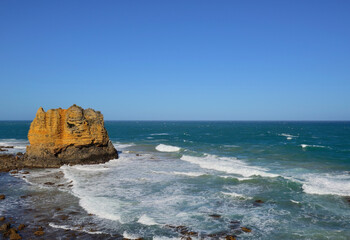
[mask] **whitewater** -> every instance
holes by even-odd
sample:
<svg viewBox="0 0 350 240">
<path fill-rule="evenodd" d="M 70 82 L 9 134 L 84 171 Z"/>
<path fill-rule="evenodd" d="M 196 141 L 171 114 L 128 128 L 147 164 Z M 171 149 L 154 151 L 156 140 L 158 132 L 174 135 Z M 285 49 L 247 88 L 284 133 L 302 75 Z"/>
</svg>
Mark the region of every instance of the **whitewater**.
<svg viewBox="0 0 350 240">
<path fill-rule="evenodd" d="M 221 232 L 236 235 L 240 239 L 319 239 L 323 237 L 331 239 L 346 239 L 350 234 L 348 227 L 350 216 L 350 157 L 350 123 L 343 123 L 213 122 L 106 122 L 106 126 L 113 143 L 118 150 L 120 158 L 112 160 L 104 164 L 90 165 L 63 166 L 59 169 L 41 170 L 31 170 L 23 181 L 23 172 L 13 175 L 20 180 L 30 185 L 31 191 L 51 191 L 52 195 L 64 202 L 70 202 L 79 215 L 64 222 L 53 219 L 48 225 L 54 229 L 68 229 L 96 236 L 103 234 L 119 235 L 127 238 L 166 239 L 179 239 L 183 235 L 170 226 L 186 226 L 189 230 L 197 233 L 199 238 L 209 239 L 209 235 Z M 15 145 L 18 150 L 23 149 L 27 140 L 23 138 L 2 138 L 0 142 Z M 87 217 L 94 224 L 95 232 L 88 227 L 76 227 Z M 0 212 L 15 205 L 0 206 Z M 46 186 L 45 182 L 53 182 L 58 187 Z M 242 232 L 242 227 L 250 228 L 251 232 Z M 47 201 L 47 207 L 54 203 Z M 134 135 L 128 135 L 131 129 Z"/>
</svg>

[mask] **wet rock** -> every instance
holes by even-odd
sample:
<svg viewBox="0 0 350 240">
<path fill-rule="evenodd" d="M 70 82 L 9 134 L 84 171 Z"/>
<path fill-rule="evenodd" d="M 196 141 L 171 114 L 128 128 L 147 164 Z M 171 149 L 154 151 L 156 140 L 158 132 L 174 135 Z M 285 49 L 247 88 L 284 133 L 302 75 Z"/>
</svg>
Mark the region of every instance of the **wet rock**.
<svg viewBox="0 0 350 240">
<path fill-rule="evenodd" d="M 59 211 L 63 210 L 59 207 L 55 208 L 55 211 Z"/>
<path fill-rule="evenodd" d="M 180 225 L 181 226 L 177 226 L 174 228 L 178 231 L 184 231 L 188 229 L 186 226 Z"/>
<path fill-rule="evenodd" d="M 17 229 L 19 231 L 23 230 L 26 226 L 25 224 L 20 224 Z"/>
<path fill-rule="evenodd" d="M 211 217 L 217 219 L 221 218 L 221 215 L 217 214 L 210 214 L 212 215 L 208 215 Z"/>
<path fill-rule="evenodd" d="M 69 188 L 73 187 L 73 185 L 69 185 L 66 187 L 71 187 Z"/>
<path fill-rule="evenodd" d="M 207 235 L 207 237 L 214 238 L 220 238 L 225 236 L 228 234 L 225 232 L 218 232 L 216 233 L 212 233 Z"/>
<path fill-rule="evenodd" d="M 184 231 L 179 232 L 184 235 L 191 236 L 198 236 L 198 232 L 184 230 Z"/>
<path fill-rule="evenodd" d="M 241 227 L 241 230 L 248 233 L 252 231 L 250 228 L 245 227 Z"/>
<path fill-rule="evenodd" d="M 69 235 L 74 239 L 76 239 L 77 236 L 76 233 L 75 234 L 74 232 Z"/>
<path fill-rule="evenodd" d="M 192 240 L 192 238 L 190 237 L 181 237 L 181 240 Z"/>
<path fill-rule="evenodd" d="M 6 218 L 2 216 L 1 218 L 0 216 L 0 221 L 4 221 L 5 219 Z"/>
<path fill-rule="evenodd" d="M 7 151 L 9 150 L 1 148 L 0 147 L 0 152 Z"/>
<path fill-rule="evenodd" d="M 29 171 L 26 171 L 22 172 L 22 174 L 30 174 L 30 172 Z"/>
<path fill-rule="evenodd" d="M 4 200 L 5 199 L 5 195 L 1 194 L 0 196 L 0 200 Z"/>
<path fill-rule="evenodd" d="M 28 194 L 30 195 L 26 195 L 20 196 L 20 198 L 25 199 L 32 196 L 33 195 Z"/>
<path fill-rule="evenodd" d="M 142 156 L 142 155 L 137 153 L 136 156 Z"/>
<path fill-rule="evenodd" d="M 19 240 L 23 238 L 17 233 L 17 232 L 14 228 L 11 228 L 9 231 L 9 236 L 10 240 Z"/>
<path fill-rule="evenodd" d="M 23 168 L 23 162 L 21 161 L 17 161 L 19 160 L 15 159 L 19 157 L 12 154 L 0 154 L 0 172 L 6 172 L 17 169 Z"/>
<path fill-rule="evenodd" d="M 41 236 L 45 234 L 44 231 L 39 231 L 39 230 L 35 232 L 34 231 L 34 235 L 39 236 Z"/>
<path fill-rule="evenodd" d="M 56 184 L 52 182 L 46 182 L 43 184 L 48 185 L 50 185 L 51 186 Z"/>
<path fill-rule="evenodd" d="M 17 152 L 16 155 L 17 156 L 21 157 L 21 156 L 25 155 L 21 152 Z"/>
<path fill-rule="evenodd" d="M 265 202 L 263 201 L 259 199 L 260 200 L 256 200 L 255 203 L 261 204 Z"/>
<path fill-rule="evenodd" d="M 344 197 L 345 201 L 350 204 L 350 196 L 348 197 Z"/>
<path fill-rule="evenodd" d="M 0 146 L 0 148 L 14 148 L 14 146 Z"/>
<path fill-rule="evenodd" d="M 0 231 L 4 231 L 4 232 L 9 230 L 11 226 L 11 224 L 10 223 L 6 223 L 0 226 Z"/>
<path fill-rule="evenodd" d="M 234 235 L 228 235 L 224 237 L 226 238 L 224 239 L 229 240 L 236 240 L 236 236 Z"/>
<path fill-rule="evenodd" d="M 61 215 L 58 217 L 60 220 L 64 220 L 63 221 L 68 219 L 70 217 L 66 215 Z"/>
<path fill-rule="evenodd" d="M 240 221 L 236 220 L 232 220 L 231 222 L 230 220 L 230 224 L 240 224 Z"/>
<path fill-rule="evenodd" d="M 72 211 L 67 214 L 72 215 L 78 215 L 80 213 L 76 211 Z"/>
<path fill-rule="evenodd" d="M 10 174 L 18 174 L 18 170 L 12 170 L 14 171 L 10 171 Z"/>
</svg>

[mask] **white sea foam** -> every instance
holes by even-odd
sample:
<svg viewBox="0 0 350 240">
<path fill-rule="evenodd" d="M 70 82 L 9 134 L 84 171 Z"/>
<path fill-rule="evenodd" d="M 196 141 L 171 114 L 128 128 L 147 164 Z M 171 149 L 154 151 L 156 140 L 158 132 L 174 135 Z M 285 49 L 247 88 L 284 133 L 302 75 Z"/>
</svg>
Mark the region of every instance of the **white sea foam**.
<svg viewBox="0 0 350 240">
<path fill-rule="evenodd" d="M 221 192 L 222 194 L 236 198 L 247 199 L 252 199 L 252 197 L 245 196 L 245 195 L 232 192 Z"/>
<path fill-rule="evenodd" d="M 131 234 L 126 231 L 123 232 L 123 237 L 127 239 L 139 239 L 140 237 L 140 236 L 135 234 Z"/>
<path fill-rule="evenodd" d="M 0 146 L 13 146 L 13 148 L 7 148 L 4 150 L 8 150 L 4 153 L 11 153 L 11 154 L 15 153 L 20 152 L 24 153 L 26 149 L 26 146 L 29 145 L 29 141 L 28 140 L 20 139 L 0 139 Z"/>
<path fill-rule="evenodd" d="M 149 135 L 156 136 L 162 136 L 169 135 L 169 133 L 154 133 Z"/>
<path fill-rule="evenodd" d="M 192 177 L 196 177 L 201 176 L 206 174 L 207 173 L 197 172 L 178 172 L 174 171 L 173 173 L 176 175 L 183 175 Z"/>
<path fill-rule="evenodd" d="M 153 240 L 181 240 L 181 238 L 179 237 L 171 237 L 159 236 L 155 236 L 154 235 Z"/>
<path fill-rule="evenodd" d="M 103 232 L 99 231 L 90 231 L 83 229 L 81 229 L 79 228 L 66 225 L 58 225 L 51 222 L 50 221 L 49 226 L 50 226 L 54 228 L 68 230 L 70 230 L 84 232 L 91 234 L 103 234 Z"/>
<path fill-rule="evenodd" d="M 300 204 L 300 202 L 290 199 L 291 202 L 296 204 Z"/>
<path fill-rule="evenodd" d="M 93 214 L 99 217 L 111 220 L 116 221 L 122 222 L 120 215 L 116 214 L 117 210 L 120 209 L 120 202 L 116 200 L 112 201 L 108 197 L 100 196 L 95 193 L 100 189 L 96 189 L 96 188 L 89 185 L 87 187 L 84 183 L 84 178 L 86 182 L 88 177 L 88 176 L 78 169 L 83 166 L 69 166 L 65 165 L 60 168 L 63 172 L 66 178 L 72 182 L 73 186 L 71 189 L 72 193 L 79 198 L 79 205 L 83 208 L 89 213 Z M 112 208 L 114 211 L 110 212 Z M 108 181 L 108 179 L 105 180 Z M 103 202 L 103 204 L 100 203 Z"/>
<path fill-rule="evenodd" d="M 218 177 L 227 178 L 234 178 L 238 180 L 238 181 L 242 181 L 254 179 L 250 177 L 240 177 L 229 175 L 221 175 Z"/>
<path fill-rule="evenodd" d="M 236 145 L 223 145 L 224 147 L 229 148 L 237 148 L 240 146 Z"/>
<path fill-rule="evenodd" d="M 141 216 L 137 222 L 142 224 L 145 225 L 151 226 L 152 225 L 160 225 L 157 223 L 151 218 L 145 214 Z"/>
<path fill-rule="evenodd" d="M 302 144 L 300 145 L 303 149 L 308 148 L 330 148 L 325 146 L 319 145 L 314 145 Z"/>
<path fill-rule="evenodd" d="M 268 172 L 268 169 L 260 167 L 255 166 L 251 166 L 242 161 L 235 158 L 223 157 L 215 156 L 217 155 L 206 154 L 205 156 L 199 157 L 184 155 L 181 158 L 181 160 L 196 164 L 205 169 L 210 169 L 228 173 L 231 174 L 235 174 L 240 175 L 244 177 L 248 177 L 258 175 L 265 177 L 275 177 L 279 176 L 279 175 Z"/>
<path fill-rule="evenodd" d="M 350 196 L 350 175 L 346 174 L 304 174 L 301 181 L 303 184 L 302 188 L 304 192 L 310 194 L 315 194 L 326 195 L 328 194 L 344 196 Z"/>
<path fill-rule="evenodd" d="M 128 148 L 136 145 L 133 143 L 114 143 L 114 147 L 115 146 L 117 150 L 120 149 Z"/>
<path fill-rule="evenodd" d="M 281 133 L 280 135 L 279 133 L 279 136 L 283 136 L 287 138 L 287 140 L 292 140 L 292 139 L 297 137 L 299 136 L 295 136 L 290 134 L 285 133 Z"/>
<path fill-rule="evenodd" d="M 94 172 L 105 171 L 109 170 L 109 168 L 105 166 L 93 165 L 74 165 L 76 166 L 71 166 L 74 168 L 81 171 L 89 171 Z"/>
<path fill-rule="evenodd" d="M 173 175 L 182 175 L 186 176 L 195 177 L 201 176 L 206 174 L 207 173 L 199 172 L 180 172 L 174 171 L 170 172 L 162 171 L 152 171 L 150 172 L 158 174 Z"/>
<path fill-rule="evenodd" d="M 158 144 L 160 145 L 157 145 L 155 149 L 158 151 L 163 152 L 176 152 L 180 151 L 181 148 L 174 146 L 162 144 Z"/>
</svg>

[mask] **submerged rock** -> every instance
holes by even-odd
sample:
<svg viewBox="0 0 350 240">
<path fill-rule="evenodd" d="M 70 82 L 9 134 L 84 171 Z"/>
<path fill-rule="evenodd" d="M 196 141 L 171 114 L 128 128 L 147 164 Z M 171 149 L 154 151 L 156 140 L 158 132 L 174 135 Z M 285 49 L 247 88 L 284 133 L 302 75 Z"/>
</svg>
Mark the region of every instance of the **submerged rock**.
<svg viewBox="0 0 350 240">
<path fill-rule="evenodd" d="M 0 226 L 0 231 L 8 231 L 10 229 L 11 225 L 10 223 L 6 223 Z"/>
<path fill-rule="evenodd" d="M 27 226 L 24 224 L 20 224 L 17 229 L 18 229 L 18 231 L 22 230 Z"/>
<path fill-rule="evenodd" d="M 210 214 L 209 216 L 213 218 L 217 219 L 221 218 L 221 215 L 217 214 Z"/>
<path fill-rule="evenodd" d="M 39 236 L 40 236 L 44 235 L 44 231 L 37 230 L 39 231 L 35 231 L 34 234 L 34 235 Z"/>
<path fill-rule="evenodd" d="M 19 240 L 23 238 L 17 233 L 16 229 L 12 228 L 9 230 L 9 239 L 12 240 Z"/>
<path fill-rule="evenodd" d="M 245 227 L 241 227 L 241 230 L 248 233 L 252 231 L 250 228 Z"/>
<path fill-rule="evenodd" d="M 229 240 L 236 240 L 236 236 L 232 235 L 228 235 L 224 237 L 226 238 L 224 239 Z"/>
<path fill-rule="evenodd" d="M 5 195 L 1 194 L 0 196 L 0 200 L 1 200 L 5 199 Z"/>
<path fill-rule="evenodd" d="M 110 141 L 104 125 L 103 115 L 99 112 L 92 109 L 84 109 L 78 106 L 74 105 L 67 109 L 51 109 L 45 112 L 43 108 L 39 108 L 35 118 L 31 124 L 28 134 L 29 146 L 27 146 L 24 161 L 25 167 L 59 167 L 65 164 L 81 164 L 102 163 L 118 157 L 118 153 Z"/>
</svg>

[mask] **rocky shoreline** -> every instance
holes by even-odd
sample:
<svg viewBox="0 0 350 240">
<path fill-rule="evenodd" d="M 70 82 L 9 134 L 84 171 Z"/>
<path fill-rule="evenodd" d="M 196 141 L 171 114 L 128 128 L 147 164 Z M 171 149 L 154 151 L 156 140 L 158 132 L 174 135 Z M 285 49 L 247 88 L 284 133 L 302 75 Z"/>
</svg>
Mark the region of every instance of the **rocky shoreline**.
<svg viewBox="0 0 350 240">
<path fill-rule="evenodd" d="M 13 149 L 15 146 L 0 146 L 0 174 L 8 174 L 24 179 L 31 173 L 27 170 L 40 168 L 44 171 L 49 168 L 59 168 L 64 165 L 91 164 L 98 164 L 108 162 L 109 160 L 118 158 L 118 153 L 110 140 L 104 125 L 103 115 L 98 111 L 91 109 L 84 109 L 74 104 L 74 105 L 67 109 L 51 109 L 46 112 L 40 107 L 37 112 L 35 119 L 32 122 L 28 134 L 28 138 L 30 145 L 26 145 L 26 152 L 9 153 L 8 149 Z M 36 211 L 47 203 L 43 202 L 40 206 L 36 204 L 44 199 L 49 200 L 54 197 L 51 194 L 45 191 L 41 193 L 40 198 L 36 198 L 31 194 L 27 195 L 17 196 L 10 194 L 8 197 L 0 191 L 0 202 L 6 202 L 11 205 L 16 203 L 16 208 L 10 212 L 5 210 L 5 215 L 0 217 L 0 236 L 10 240 L 25 239 L 55 239 L 62 236 L 68 239 L 109 239 L 111 236 L 101 233 L 91 238 L 90 234 L 95 231 L 92 226 L 88 231 L 82 226 L 75 227 L 76 231 L 58 228 L 53 230 L 54 227 L 48 225 L 49 222 L 57 220 L 55 215 L 62 221 L 69 219 L 73 213 L 71 212 L 65 215 L 59 213 L 63 209 L 68 209 L 72 206 L 58 206 L 51 209 L 42 209 L 35 214 Z M 10 191 L 13 189 L 21 189 L 24 184 L 18 181 L 15 187 L 11 183 L 5 191 Z M 55 187 L 55 183 L 48 181 L 43 185 Z M 85 217 L 88 214 L 79 208 L 79 212 Z M 61 184 L 61 187 L 72 187 L 72 184 Z M 30 206 L 28 207 L 17 203 L 22 201 Z M 56 195 L 60 196 L 59 190 L 56 188 Z M 58 175 L 54 177 L 58 179 L 63 176 Z M 4 183 L 0 181 L 4 187 Z"/>
<path fill-rule="evenodd" d="M 131 239 L 135 239 L 142 240 L 142 235 L 138 238 L 127 238 L 123 236 L 123 232 L 112 234 L 103 233 L 104 229 L 99 229 L 96 224 L 96 219 L 99 221 L 94 214 L 90 214 L 80 207 L 79 201 L 80 200 L 64 191 L 72 187 L 71 182 L 61 183 L 64 178 L 64 174 L 58 170 L 54 170 L 49 179 L 48 177 L 42 178 L 40 184 L 46 188 L 38 192 L 32 191 L 27 192 L 23 195 L 15 194 L 5 195 L 0 192 L 0 201 L 11 201 L 13 202 L 20 201 L 20 204 L 13 210 L 0 213 L 0 233 L 3 238 L 12 240 L 21 239 L 82 239 L 86 240 L 101 239 L 122 239 L 126 240 Z M 227 223 L 230 230 L 203 235 L 188 226 L 180 225 L 165 225 L 161 227 L 172 235 L 177 235 L 179 239 L 184 239 L 188 240 L 195 239 L 222 239 L 235 240 L 240 234 L 252 232 L 252 228 L 242 225 L 240 221 L 230 219 Z M 2 173 L 15 180 L 19 184 L 25 185 L 22 179 L 29 179 L 33 173 L 31 171 L 41 171 L 46 172 L 47 170 L 24 169 L 19 171 L 12 171 L 8 173 Z M 214 213 L 207 215 L 215 221 L 222 221 L 222 215 Z M 258 205 L 263 204 L 263 200 L 255 201 Z M 63 196 L 66 201 L 61 201 Z"/>
<path fill-rule="evenodd" d="M 0 154 L 0 172 L 8 172 L 12 170 L 19 170 L 25 168 L 25 166 L 23 162 L 24 154 L 19 152 L 20 153 L 12 154 L 3 154 L 5 153 Z"/>
<path fill-rule="evenodd" d="M 0 239 L 8 239 L 12 240 L 23 239 L 110 239 L 124 239 L 121 235 L 119 236 L 101 233 L 95 228 L 94 223 L 89 221 L 93 218 L 93 215 L 87 213 L 79 207 L 78 200 L 71 196 L 69 202 L 60 202 L 61 196 L 67 193 L 58 191 L 58 186 L 52 182 L 46 182 L 45 185 L 51 188 L 43 191 L 26 191 L 24 195 L 20 195 L 15 192 L 11 194 L 4 194 L 0 192 L 0 204 L 15 205 L 17 206 L 7 211 L 0 212 Z M 0 173 L 0 177 L 6 177 L 15 182 L 7 185 L 9 187 L 21 188 L 27 185 L 23 180 L 31 175 L 31 169 L 24 169 L 19 171 L 13 170 L 7 173 Z M 87 219 L 79 225 L 71 227 L 74 229 L 62 228 L 58 226 L 65 226 L 66 221 L 75 217 Z M 53 177 L 57 179 L 64 176 L 61 174 L 55 174 Z M 72 186 L 65 184 L 66 189 Z M 39 171 L 45 171 L 44 169 Z"/>
</svg>

